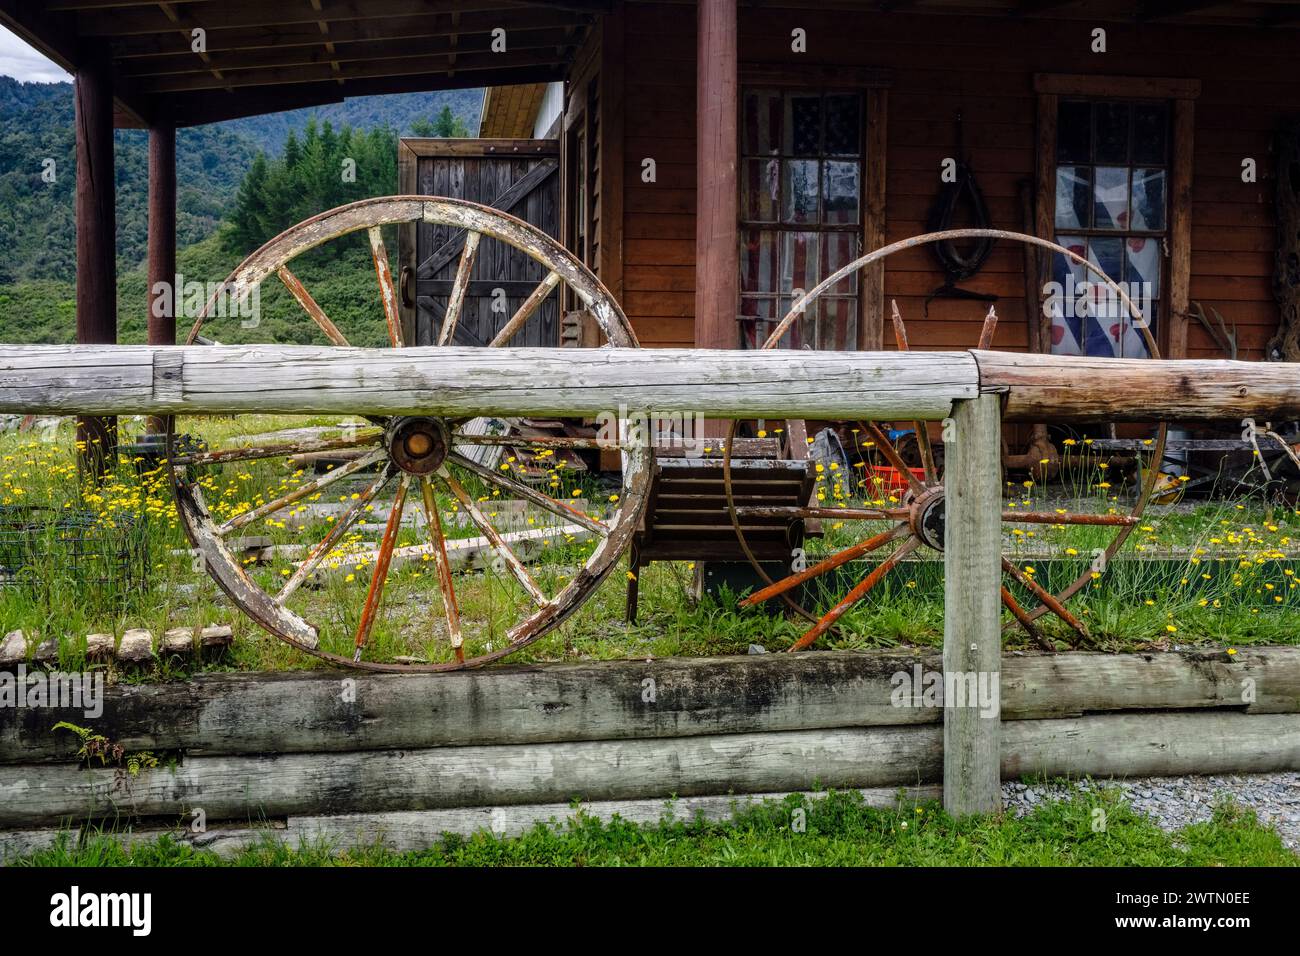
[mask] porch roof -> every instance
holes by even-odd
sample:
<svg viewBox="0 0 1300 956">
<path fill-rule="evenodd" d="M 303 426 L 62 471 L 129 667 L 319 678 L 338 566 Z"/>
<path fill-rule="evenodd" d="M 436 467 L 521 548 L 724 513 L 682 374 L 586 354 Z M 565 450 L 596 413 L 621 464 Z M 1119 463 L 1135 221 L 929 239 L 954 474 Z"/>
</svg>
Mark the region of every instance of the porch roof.
<svg viewBox="0 0 1300 956">
<path fill-rule="evenodd" d="M 186 126 L 338 101 L 349 96 L 543 82 L 563 78 L 566 66 L 597 16 L 612 5 L 605 0 L 261 0 L 0 0 L 0 23 L 73 74 L 89 58 L 106 57 L 113 79 L 115 126 L 139 128 L 160 120 Z M 505 52 L 493 51 L 493 29 L 505 29 Z M 196 50 L 195 30 L 202 30 L 202 50 Z"/>
</svg>

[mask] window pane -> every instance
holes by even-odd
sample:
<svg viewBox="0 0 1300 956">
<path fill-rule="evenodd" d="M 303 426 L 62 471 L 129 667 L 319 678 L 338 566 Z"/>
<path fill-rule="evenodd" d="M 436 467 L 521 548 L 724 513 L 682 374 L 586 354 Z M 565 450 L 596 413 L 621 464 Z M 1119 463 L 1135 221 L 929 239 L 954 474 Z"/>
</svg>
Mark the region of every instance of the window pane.
<svg viewBox="0 0 1300 956">
<path fill-rule="evenodd" d="M 742 134 L 742 154 L 754 156 L 776 155 L 780 148 L 782 123 L 782 100 L 779 92 L 767 90 L 746 91 L 743 101 Z"/>
<path fill-rule="evenodd" d="M 1132 151 L 1134 163 L 1164 164 L 1167 160 L 1168 114 L 1165 104 L 1136 104 L 1133 108 L 1134 123 Z"/>
<path fill-rule="evenodd" d="M 861 129 L 860 102 L 858 96 L 853 94 L 834 94 L 824 97 L 825 123 L 825 153 L 829 155 L 857 155 L 860 150 L 859 146 Z"/>
<path fill-rule="evenodd" d="M 746 298 L 741 299 L 740 314 L 740 344 L 742 348 L 758 349 L 762 346 L 775 325 L 778 305 L 775 298 Z"/>
<path fill-rule="evenodd" d="M 1130 106 L 1124 103 L 1097 103 L 1094 107 L 1095 137 L 1095 163 L 1127 163 L 1129 159 L 1129 136 Z"/>
<path fill-rule="evenodd" d="M 858 241 L 856 233 L 834 233 L 823 233 L 822 279 L 828 277 L 840 268 L 849 264 L 857 257 Z M 824 294 L 856 294 L 858 270 L 854 270 L 829 288 Z"/>
<path fill-rule="evenodd" d="M 782 162 L 782 221 L 789 223 L 816 223 L 818 216 L 818 162 L 814 160 L 787 160 Z"/>
<path fill-rule="evenodd" d="M 779 233 L 747 229 L 741 231 L 740 263 L 742 292 L 777 292 L 778 263 L 777 254 Z"/>
<path fill-rule="evenodd" d="M 1052 320 L 1052 353 L 1057 354 L 1082 354 L 1080 310 L 1076 305 L 1079 286 L 1087 277 L 1087 271 L 1084 266 L 1056 252 L 1053 256 L 1052 280 L 1059 285 L 1061 293 L 1046 300 L 1044 306 Z M 1055 241 L 1081 257 L 1087 257 L 1087 240 L 1080 236 L 1057 235 Z"/>
<path fill-rule="evenodd" d="M 1076 101 L 1062 101 L 1058 107 L 1057 158 L 1059 162 L 1071 162 L 1086 163 L 1091 162 L 1091 108 L 1088 103 Z"/>
<path fill-rule="evenodd" d="M 1127 267 L 1126 280 L 1132 288 L 1125 288 L 1145 315 L 1154 314 L 1145 300 L 1159 298 L 1162 260 L 1160 239 L 1154 238 L 1132 237 L 1126 241 L 1127 257 Z"/>
<path fill-rule="evenodd" d="M 819 279 L 819 234 L 807 232 L 788 232 L 782 234 L 781 279 L 781 290 L 784 292 L 798 289 L 806 292 L 815 286 Z"/>
<path fill-rule="evenodd" d="M 1133 229 L 1156 231 L 1165 229 L 1166 171 L 1159 169 L 1134 169 L 1132 175 L 1132 197 L 1131 208 Z"/>
<path fill-rule="evenodd" d="M 1116 282 L 1124 282 L 1124 240 L 1120 238 L 1094 238 L 1089 241 L 1089 260 L 1098 267 L 1111 279 Z M 1094 284 L 1100 283 L 1102 278 L 1094 272 L 1090 272 L 1087 278 Z"/>
<path fill-rule="evenodd" d="M 823 203 L 822 222 L 828 224 L 840 224 L 857 223 L 859 216 L 859 167 L 857 162 L 833 161 L 826 161 L 823 167 Z"/>
<path fill-rule="evenodd" d="M 780 161 L 776 159 L 750 159 L 742 162 L 741 209 L 741 219 L 747 221 L 776 222 L 780 192 Z"/>
<path fill-rule="evenodd" d="M 824 298 L 820 300 L 817 335 L 817 348 L 824 350 L 853 350 L 857 348 L 857 322 L 858 304 L 856 298 L 840 298 Z"/>
<path fill-rule="evenodd" d="M 821 98 L 819 94 L 791 93 L 786 95 L 786 106 L 784 124 L 784 151 L 787 155 L 804 156 L 817 156 L 821 143 Z"/>
<path fill-rule="evenodd" d="M 1094 219 L 1093 224 L 1095 229 L 1124 229 L 1128 227 L 1129 219 L 1128 205 L 1129 187 L 1129 170 L 1124 167 L 1095 167 L 1094 172 L 1095 186 Z"/>
<path fill-rule="evenodd" d="M 1074 229 L 1088 228 L 1091 224 L 1089 215 L 1092 207 L 1091 168 L 1080 166 L 1058 166 L 1056 176 L 1056 224 L 1058 228 Z"/>
</svg>

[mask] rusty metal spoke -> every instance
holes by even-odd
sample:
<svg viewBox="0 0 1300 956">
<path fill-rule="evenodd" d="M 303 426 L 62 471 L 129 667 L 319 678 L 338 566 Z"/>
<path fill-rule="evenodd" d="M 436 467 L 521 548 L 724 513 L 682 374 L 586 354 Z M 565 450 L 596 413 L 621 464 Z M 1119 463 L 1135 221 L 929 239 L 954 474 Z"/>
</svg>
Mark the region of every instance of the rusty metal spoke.
<svg viewBox="0 0 1300 956">
<path fill-rule="evenodd" d="M 373 260 L 380 289 L 383 307 L 391 345 L 401 348 L 404 344 L 396 290 L 394 284 L 380 226 L 370 226 L 368 232 Z"/>
<path fill-rule="evenodd" d="M 801 571 L 784 578 L 765 588 L 751 594 L 739 602 L 739 607 L 750 607 L 786 592 L 815 577 L 835 569 L 852 560 L 859 558 L 900 537 L 907 533 L 909 527 L 905 524 L 900 524 L 891 529 L 836 553 Z"/>
<path fill-rule="evenodd" d="M 555 515 L 574 522 L 585 529 L 602 536 L 609 534 L 609 528 L 605 523 L 591 517 L 564 502 L 552 498 L 500 472 L 479 464 L 453 451 L 448 456 L 448 461 L 490 483 Z"/>
<path fill-rule="evenodd" d="M 466 236 L 457 271 L 445 311 L 437 342 L 439 346 L 451 345 L 469 284 L 481 237 L 479 233 L 470 231 Z"/>
<path fill-rule="evenodd" d="M 348 346 L 349 342 L 343 334 L 328 317 L 324 311 L 293 272 L 285 265 L 281 265 L 277 271 L 277 275 L 293 297 L 321 329 L 333 345 Z"/>
<path fill-rule="evenodd" d="M 400 527 L 405 500 L 409 485 L 409 476 L 402 474 L 377 555 L 355 639 L 354 662 L 359 662 L 364 648 L 368 642 L 381 601 Z"/>
<path fill-rule="evenodd" d="M 892 568 L 921 545 L 921 541 L 915 537 L 909 537 L 874 569 L 837 604 L 789 648 L 790 652 L 800 651 L 808 647 L 827 631 L 855 604 L 866 596 Z"/>
<path fill-rule="evenodd" d="M 1090 640 L 1090 636 L 1086 628 L 1072 613 L 1068 611 L 1058 599 L 1018 568 L 1005 555 L 1002 559 L 1002 568 L 1036 597 L 1042 605 L 1055 614 L 1076 632 L 1083 640 Z"/>
<path fill-rule="evenodd" d="M 1059 514 L 1052 512 L 1018 512 L 1014 510 L 1003 510 L 1002 521 L 1013 523 L 1107 526 L 1127 526 L 1136 524 L 1142 519 L 1132 515 L 1106 515 L 1069 512 L 1064 514 Z"/>
<path fill-rule="evenodd" d="M 445 537 L 433 490 L 432 481 L 424 476 L 421 480 L 422 499 L 430 535 L 430 547 L 434 557 L 451 646 L 458 661 L 464 662 L 463 639 L 460 614 L 449 561 L 446 550 Z"/>
<path fill-rule="evenodd" d="M 320 490 L 341 479 L 386 459 L 386 451 L 376 450 L 330 472 L 318 479 L 305 483 L 287 494 L 251 510 L 237 515 L 218 527 L 217 531 L 221 535 L 225 535 L 265 516 L 275 512 Z"/>
<path fill-rule="evenodd" d="M 463 487 L 450 473 L 444 465 L 437 473 L 447 488 L 456 498 L 508 569 L 524 589 L 539 606 L 547 605 L 549 600 L 533 579 L 521 561 L 510 548 L 501 535 L 489 521 Z"/>
<path fill-rule="evenodd" d="M 1008 588 L 1002 586 L 1000 590 L 1003 604 L 1008 608 L 1016 619 L 1033 639 L 1045 650 L 1055 652 L 1055 647 L 1049 639 L 1045 637 L 1037 627 L 1033 620 L 1015 598 Z"/>
<path fill-rule="evenodd" d="M 386 484 L 395 476 L 396 470 L 389 466 L 381 474 L 378 479 L 369 485 L 336 521 L 326 536 L 298 566 L 275 597 L 276 602 L 282 605 L 310 576 L 337 546 L 339 541 L 357 521 Z"/>
<path fill-rule="evenodd" d="M 922 462 L 926 486 L 935 486 L 939 481 L 937 468 L 929 441 L 928 429 L 923 421 L 914 420 L 913 425 Z M 891 298 L 891 318 L 897 346 L 900 351 L 909 351 L 910 347 L 904 323 L 896 301 Z"/>
<path fill-rule="evenodd" d="M 556 272 L 551 270 L 490 343 L 488 347 L 501 347 L 506 345 L 541 305 L 559 283 L 561 276 Z"/>
</svg>

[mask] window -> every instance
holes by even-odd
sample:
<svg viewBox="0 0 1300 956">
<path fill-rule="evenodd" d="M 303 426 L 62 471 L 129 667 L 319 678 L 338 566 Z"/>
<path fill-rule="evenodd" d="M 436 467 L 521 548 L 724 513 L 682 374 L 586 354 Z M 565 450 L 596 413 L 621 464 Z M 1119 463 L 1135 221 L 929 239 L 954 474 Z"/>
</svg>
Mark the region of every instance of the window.
<svg viewBox="0 0 1300 956">
<path fill-rule="evenodd" d="M 861 254 L 862 135 L 862 97 L 859 93 L 809 90 L 745 89 L 742 96 L 740 171 L 740 346 L 754 349 L 762 344 L 774 326 L 789 310 L 796 290 L 806 291 Z M 858 276 L 855 272 L 821 295 L 782 340 L 782 348 L 856 349 L 859 306 Z"/>
<path fill-rule="evenodd" d="M 1123 287 L 1141 311 L 1154 337 L 1164 295 L 1163 266 L 1168 252 L 1170 107 L 1166 101 L 1061 98 L 1058 103 L 1055 178 L 1055 241 L 1091 262 Z M 1147 357 L 1149 353 L 1140 330 L 1122 305 L 1093 272 L 1059 254 L 1054 257 L 1052 278 L 1062 292 L 1047 299 L 1052 316 L 1052 351 L 1057 354 L 1082 354 L 1098 356 Z"/>
</svg>

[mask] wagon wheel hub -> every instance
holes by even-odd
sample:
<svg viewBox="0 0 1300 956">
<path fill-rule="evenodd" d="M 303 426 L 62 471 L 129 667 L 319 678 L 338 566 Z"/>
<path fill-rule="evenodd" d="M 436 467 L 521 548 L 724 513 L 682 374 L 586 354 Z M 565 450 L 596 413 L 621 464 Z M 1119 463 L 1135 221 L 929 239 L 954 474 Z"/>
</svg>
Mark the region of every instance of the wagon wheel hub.
<svg viewBox="0 0 1300 956">
<path fill-rule="evenodd" d="M 433 474 L 442 466 L 450 445 L 449 431 L 440 419 L 420 417 L 403 417 L 394 421 L 386 431 L 385 437 L 390 458 L 397 467 L 408 474 L 422 476 Z"/>
<path fill-rule="evenodd" d="M 946 512 L 944 491 L 942 487 L 931 487 L 910 502 L 908 520 L 912 533 L 929 547 L 937 551 L 943 551 L 944 547 Z"/>
</svg>

